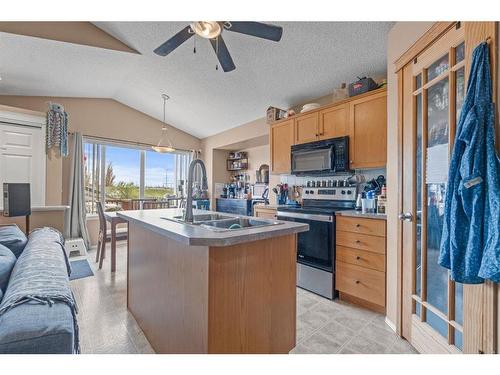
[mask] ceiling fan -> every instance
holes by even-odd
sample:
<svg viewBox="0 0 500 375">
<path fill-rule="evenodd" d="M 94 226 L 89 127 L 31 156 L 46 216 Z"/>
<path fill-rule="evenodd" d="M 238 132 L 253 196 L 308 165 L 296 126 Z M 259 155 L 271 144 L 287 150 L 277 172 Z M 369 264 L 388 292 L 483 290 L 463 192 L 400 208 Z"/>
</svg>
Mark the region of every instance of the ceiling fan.
<svg viewBox="0 0 500 375">
<path fill-rule="evenodd" d="M 217 56 L 219 62 L 224 72 L 228 72 L 234 70 L 235 66 L 228 49 L 221 35 L 223 31 L 230 31 L 257 37 L 274 41 L 280 41 L 282 34 L 282 27 L 258 22 L 208 21 L 197 21 L 186 27 L 153 51 L 160 56 L 166 56 L 194 35 L 196 35 L 209 40 Z"/>
</svg>

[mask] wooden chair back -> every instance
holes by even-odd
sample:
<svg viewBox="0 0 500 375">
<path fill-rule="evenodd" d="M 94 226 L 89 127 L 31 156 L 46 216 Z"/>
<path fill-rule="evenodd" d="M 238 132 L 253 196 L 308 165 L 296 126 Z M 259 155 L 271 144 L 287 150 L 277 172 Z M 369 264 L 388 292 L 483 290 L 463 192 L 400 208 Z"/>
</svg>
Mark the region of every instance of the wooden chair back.
<svg viewBox="0 0 500 375">
<path fill-rule="evenodd" d="M 107 231 L 106 225 L 106 221 L 102 204 L 99 200 L 97 203 L 97 213 L 99 218 L 99 222 L 100 232 L 101 230 L 103 234 L 106 235 L 106 229 Z"/>
</svg>

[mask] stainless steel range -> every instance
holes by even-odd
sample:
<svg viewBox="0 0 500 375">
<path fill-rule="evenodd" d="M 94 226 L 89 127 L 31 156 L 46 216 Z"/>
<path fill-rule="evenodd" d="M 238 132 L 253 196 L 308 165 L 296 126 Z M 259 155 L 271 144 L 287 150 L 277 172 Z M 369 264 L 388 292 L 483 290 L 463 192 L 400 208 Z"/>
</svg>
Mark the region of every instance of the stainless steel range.
<svg viewBox="0 0 500 375">
<path fill-rule="evenodd" d="M 310 225 L 310 231 L 298 234 L 297 261 L 297 286 L 333 300 L 337 295 L 335 287 L 335 212 L 343 210 L 351 210 L 355 207 L 356 187 L 326 188 L 304 188 L 302 207 L 278 207 L 278 219 L 306 223 Z"/>
</svg>

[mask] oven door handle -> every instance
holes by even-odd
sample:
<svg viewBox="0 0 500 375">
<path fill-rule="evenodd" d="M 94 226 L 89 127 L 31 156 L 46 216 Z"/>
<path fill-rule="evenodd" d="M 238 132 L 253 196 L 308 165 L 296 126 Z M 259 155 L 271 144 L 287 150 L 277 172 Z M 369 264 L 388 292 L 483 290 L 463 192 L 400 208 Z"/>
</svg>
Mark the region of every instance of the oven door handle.
<svg viewBox="0 0 500 375">
<path fill-rule="evenodd" d="M 333 215 L 323 215 L 309 214 L 292 212 L 278 211 L 277 214 L 278 219 L 279 221 L 280 217 L 288 218 L 286 217 L 304 219 L 314 221 L 328 222 L 332 222 L 335 220 L 334 219 Z"/>
</svg>

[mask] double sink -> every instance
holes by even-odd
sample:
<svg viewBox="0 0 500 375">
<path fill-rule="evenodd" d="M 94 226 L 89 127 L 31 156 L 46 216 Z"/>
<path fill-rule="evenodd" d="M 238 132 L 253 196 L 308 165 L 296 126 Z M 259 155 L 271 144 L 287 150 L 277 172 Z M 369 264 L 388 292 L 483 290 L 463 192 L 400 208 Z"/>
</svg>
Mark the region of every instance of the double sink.
<svg viewBox="0 0 500 375">
<path fill-rule="evenodd" d="M 264 227 L 282 224 L 282 222 L 257 220 L 252 218 L 244 217 L 235 217 L 212 213 L 207 214 L 197 214 L 193 215 L 193 223 L 188 223 L 184 221 L 182 216 L 175 216 L 171 218 L 164 217 L 163 219 L 189 225 L 195 225 L 214 231 L 220 232 L 247 229 L 252 229 L 258 227 Z"/>
</svg>

